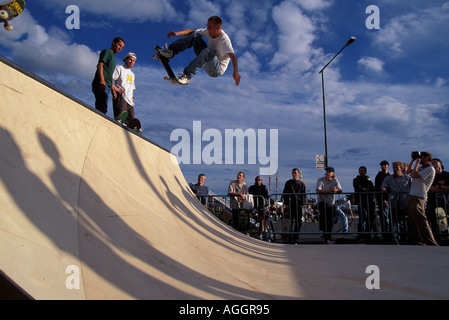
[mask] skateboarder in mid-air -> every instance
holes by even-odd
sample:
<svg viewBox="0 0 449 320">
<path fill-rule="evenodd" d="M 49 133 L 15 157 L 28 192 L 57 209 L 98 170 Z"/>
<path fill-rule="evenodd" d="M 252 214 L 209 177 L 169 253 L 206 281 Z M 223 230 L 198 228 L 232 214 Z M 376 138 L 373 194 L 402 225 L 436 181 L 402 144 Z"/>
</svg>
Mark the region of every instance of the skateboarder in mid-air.
<svg viewBox="0 0 449 320">
<path fill-rule="evenodd" d="M 176 80 L 182 85 L 188 85 L 191 79 L 199 69 L 204 69 L 208 75 L 215 78 L 224 74 L 231 60 L 233 67 L 233 76 L 236 86 L 239 85 L 241 77 L 238 72 L 238 60 L 234 52 L 230 38 L 222 29 L 222 22 L 221 18 L 217 16 L 208 18 L 207 29 L 189 30 L 189 29 L 177 32 L 172 31 L 168 33 L 168 38 L 175 36 L 184 36 L 177 40 L 164 49 L 157 47 L 155 53 L 169 61 L 177 54 L 189 48 L 193 48 L 197 57 L 185 68 L 183 74 Z M 204 42 L 203 37 L 208 40 L 208 45 Z"/>
</svg>

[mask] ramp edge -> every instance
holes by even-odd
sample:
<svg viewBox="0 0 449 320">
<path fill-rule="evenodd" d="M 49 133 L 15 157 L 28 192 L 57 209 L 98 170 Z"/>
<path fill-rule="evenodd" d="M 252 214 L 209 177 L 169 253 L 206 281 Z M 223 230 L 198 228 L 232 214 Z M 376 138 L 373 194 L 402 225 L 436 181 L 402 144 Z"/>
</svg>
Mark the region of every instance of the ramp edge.
<svg viewBox="0 0 449 320">
<path fill-rule="evenodd" d="M 4 63 L 13 69 L 29 77 L 47 87 L 57 92 L 67 98 L 91 111 L 95 113 L 99 116 L 121 127 L 131 133 L 165 151 L 170 153 L 172 152 L 160 145 L 126 127 L 120 125 L 113 119 L 97 110 L 86 103 L 61 89 L 57 87 L 53 84 L 33 73 L 12 61 L 1 55 L 0 56 L 0 62 Z"/>
</svg>

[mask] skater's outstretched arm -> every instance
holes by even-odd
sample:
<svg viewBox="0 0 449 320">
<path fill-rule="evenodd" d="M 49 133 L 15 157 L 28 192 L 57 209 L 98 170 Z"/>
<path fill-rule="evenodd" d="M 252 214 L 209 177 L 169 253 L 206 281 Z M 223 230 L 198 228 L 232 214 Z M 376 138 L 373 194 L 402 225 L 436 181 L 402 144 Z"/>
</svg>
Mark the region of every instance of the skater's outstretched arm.
<svg viewBox="0 0 449 320">
<path fill-rule="evenodd" d="M 172 31 L 169 32 L 167 36 L 167 38 L 173 37 L 176 36 L 184 36 L 189 34 L 195 31 L 193 30 L 187 29 L 185 30 L 176 32 Z"/>
<path fill-rule="evenodd" d="M 239 86 L 240 81 L 241 77 L 239 74 L 238 69 L 238 60 L 235 54 L 233 53 L 228 53 L 228 55 L 231 60 L 233 67 L 233 77 L 235 81 L 236 86 Z"/>
</svg>

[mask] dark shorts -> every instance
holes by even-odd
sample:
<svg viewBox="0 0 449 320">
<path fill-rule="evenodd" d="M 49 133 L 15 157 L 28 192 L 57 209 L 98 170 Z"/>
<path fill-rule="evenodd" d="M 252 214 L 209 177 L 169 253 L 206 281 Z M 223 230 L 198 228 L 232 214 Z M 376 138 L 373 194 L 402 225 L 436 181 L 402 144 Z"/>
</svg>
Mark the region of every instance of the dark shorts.
<svg viewBox="0 0 449 320">
<path fill-rule="evenodd" d="M 130 120 L 134 119 L 134 107 L 127 103 L 122 94 L 118 94 L 116 99 L 113 100 L 114 119 L 115 118 L 116 118 L 122 113 L 125 111 L 129 112 L 128 113 L 128 118 L 123 122 L 127 125 Z"/>
</svg>

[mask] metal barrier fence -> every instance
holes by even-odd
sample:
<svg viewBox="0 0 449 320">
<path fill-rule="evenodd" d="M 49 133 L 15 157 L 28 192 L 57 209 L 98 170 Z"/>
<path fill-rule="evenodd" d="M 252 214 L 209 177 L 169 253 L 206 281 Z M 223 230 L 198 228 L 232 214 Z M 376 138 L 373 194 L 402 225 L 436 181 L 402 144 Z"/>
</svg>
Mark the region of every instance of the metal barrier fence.
<svg viewBox="0 0 449 320">
<path fill-rule="evenodd" d="M 335 241 L 345 243 L 354 243 L 379 241 L 396 244 L 412 242 L 412 226 L 408 214 L 408 194 L 386 194 L 373 192 L 371 193 L 349 193 L 320 195 L 316 193 L 298 194 L 273 194 L 266 198 L 256 195 L 251 195 L 244 201 L 238 201 L 233 197 L 226 195 L 210 195 L 207 204 L 207 208 L 225 223 L 246 234 L 266 241 L 290 243 L 306 242 L 322 242 L 327 243 Z M 448 193 L 430 193 L 427 205 L 427 219 L 436 239 L 442 241 L 449 239 L 447 216 L 449 201 Z"/>
</svg>

